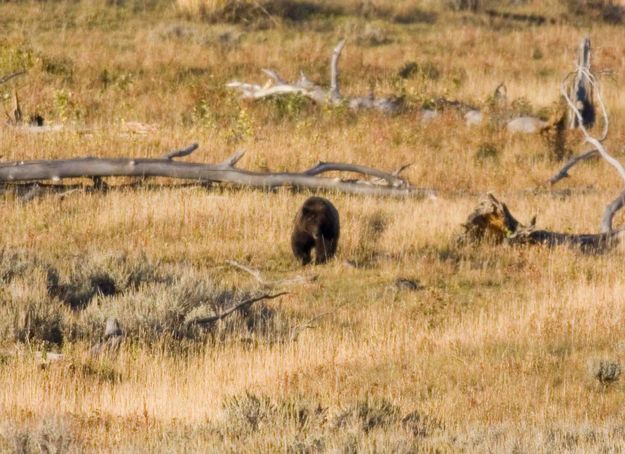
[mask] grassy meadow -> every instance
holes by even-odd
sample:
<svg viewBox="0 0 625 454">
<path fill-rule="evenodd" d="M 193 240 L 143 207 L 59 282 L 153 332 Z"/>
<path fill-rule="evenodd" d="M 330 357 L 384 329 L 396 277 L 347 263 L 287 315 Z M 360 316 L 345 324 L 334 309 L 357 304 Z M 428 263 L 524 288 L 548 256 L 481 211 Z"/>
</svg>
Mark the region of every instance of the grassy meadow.
<svg viewBox="0 0 625 454">
<path fill-rule="evenodd" d="M 623 190 L 618 174 L 602 160 L 587 161 L 571 170 L 571 177 L 552 188 L 544 183 L 565 163 L 544 134 L 513 134 L 491 121 L 469 128 L 459 112 L 451 107 L 425 122 L 420 109 L 432 107 L 439 98 L 460 101 L 489 112 L 495 88 L 504 81 L 514 114 L 548 118 L 559 109 L 559 82 L 573 69 L 581 37 L 591 37 L 593 69 L 600 77 L 611 126 L 605 146 L 622 161 L 625 139 L 625 33 L 615 6 L 566 1 L 487 2 L 476 12 L 452 7 L 464 2 L 375 0 L 367 1 L 86 0 L 43 2 L 27 0 L 0 2 L 0 76 L 24 68 L 27 74 L 0 86 L 4 111 L 10 111 L 15 89 L 25 116 L 38 114 L 61 130 L 36 134 L 3 121 L 0 127 L 1 161 L 82 157 L 154 157 L 197 141 L 201 146 L 187 161 L 218 163 L 239 149 L 247 152 L 238 167 L 252 170 L 294 171 L 307 169 L 320 160 L 356 163 L 390 171 L 411 162 L 403 174 L 413 185 L 436 189 L 436 198 L 398 200 L 329 193 L 342 218 L 337 257 L 323 266 L 299 267 L 288 243 L 294 215 L 309 193 L 285 189 L 266 191 L 174 181 L 109 178 L 107 191 L 93 191 L 91 180 L 66 181 L 75 187 L 67 192 L 49 191 L 28 201 L 10 186 L 0 194 L 0 452 L 617 452 L 625 450 L 625 383 L 602 384 L 588 373 L 588 363 L 600 359 L 625 365 L 625 263 L 621 250 L 593 256 L 571 249 L 458 243 L 462 223 L 487 192 L 494 192 L 523 223 L 537 215 L 538 227 L 569 233 L 597 233 L 604 207 Z M 264 84 L 263 68 L 272 68 L 291 81 L 302 71 L 318 83 L 329 84 L 329 56 L 340 38 L 348 39 L 340 63 L 342 92 L 346 95 L 404 95 L 408 109 L 394 116 L 318 106 L 298 97 L 249 102 L 224 86 L 233 79 Z M 288 291 L 287 295 L 257 304 L 206 329 L 186 323 L 194 317 L 212 315 L 245 298 L 264 292 Z M 93 358 L 88 349 L 101 339 L 107 317 L 117 317 L 126 336 L 118 354 Z M 267 287 L 227 262 L 231 259 L 260 271 L 267 281 L 306 276 L 304 282 Z M 579 132 L 568 131 L 562 156 L 584 151 Z M 542 24 L 487 13 L 491 10 L 547 18 Z M 46 362 L 50 353 L 63 353 L 61 361 Z M 418 283 L 414 289 L 398 284 L 403 278 Z"/>
</svg>

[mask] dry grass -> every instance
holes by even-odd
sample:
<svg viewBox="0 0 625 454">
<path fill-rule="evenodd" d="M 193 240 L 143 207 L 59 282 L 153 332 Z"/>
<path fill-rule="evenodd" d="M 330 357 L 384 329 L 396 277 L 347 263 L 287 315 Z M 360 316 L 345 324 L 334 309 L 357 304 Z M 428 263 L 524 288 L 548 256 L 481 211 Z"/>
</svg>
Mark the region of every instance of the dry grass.
<svg viewBox="0 0 625 454">
<path fill-rule="evenodd" d="M 571 68 L 579 38 L 589 32 L 595 45 L 594 68 L 602 73 L 612 127 L 607 147 L 622 158 L 624 98 L 619 88 L 625 83 L 621 29 L 598 22 L 588 29 L 564 22 L 532 28 L 521 22 L 451 11 L 434 1 L 417 4 L 433 20 L 399 24 L 389 15 L 340 14 L 315 16 L 294 25 L 286 20 L 267 29 L 189 19 L 167 2 L 17 2 L 0 4 L 0 19 L 5 31 L 0 42 L 0 75 L 26 65 L 30 74 L 16 81 L 26 114 L 41 113 L 47 121 L 66 124 L 64 132 L 35 135 L 0 126 L 0 155 L 4 161 L 79 156 L 153 156 L 197 140 L 202 145 L 194 159 L 217 163 L 239 148 L 248 151 L 241 167 L 277 170 L 308 168 L 318 160 L 355 162 L 390 170 L 413 161 L 405 175 L 416 184 L 438 189 L 437 200 L 388 200 L 331 194 L 343 221 L 338 257 L 328 264 L 302 271 L 291 256 L 288 240 L 293 215 L 308 194 L 281 190 L 274 193 L 216 188 L 145 185 L 135 189 L 116 187 L 104 193 L 73 192 L 63 197 L 51 193 L 25 204 L 8 191 L 0 200 L 2 258 L 0 262 L 0 450 L 132 451 L 416 451 L 617 451 L 625 448 L 622 413 L 625 402 L 622 382 L 602 384 L 587 373 L 588 359 L 624 364 L 625 263 L 620 251 L 593 257 L 574 250 L 456 245 L 460 225 L 485 191 L 494 190 L 522 222 L 537 214 L 539 226 L 567 232 L 596 232 L 604 205 L 620 191 L 621 183 L 613 171 L 600 161 L 579 165 L 558 192 L 534 192 L 559 166 L 543 137 L 510 135 L 490 127 L 466 128 L 456 112 L 447 112 L 427 124 L 421 123 L 419 107 L 441 96 L 485 106 L 497 84 L 505 80 L 510 100 L 532 113 L 545 115 L 555 107 L 560 78 Z M 404 93 L 412 110 L 396 118 L 319 109 L 300 100 L 245 103 L 222 87 L 230 78 L 261 80 L 260 68 L 273 67 L 290 79 L 302 68 L 316 80 L 325 81 L 330 50 L 341 35 L 350 39 L 341 62 L 344 92 Z M 289 288 L 290 294 L 207 332 L 177 332 L 184 317 L 215 312 L 225 303 L 260 290 L 257 282 L 223 262 L 234 259 L 255 267 L 271 280 L 306 273 L 319 274 L 315 281 Z M 117 316 L 130 336 L 117 357 L 92 360 L 85 355 L 108 316 Z M 33 349 L 62 350 L 66 360 L 43 367 L 36 364 Z M 561 15 L 562 3 L 530 2 L 517 10 Z M 154 126 L 147 135 L 129 133 L 126 124 L 135 120 Z M 414 291 L 395 287 L 397 278 L 418 280 L 425 288 Z M 324 316 L 292 340 L 292 330 L 326 311 Z M 418 69 L 403 79 L 398 72 L 413 61 Z M 384 32 L 384 40 L 369 39 L 375 27 Z M 8 96 L 12 85 L 3 85 L 0 94 Z"/>
</svg>

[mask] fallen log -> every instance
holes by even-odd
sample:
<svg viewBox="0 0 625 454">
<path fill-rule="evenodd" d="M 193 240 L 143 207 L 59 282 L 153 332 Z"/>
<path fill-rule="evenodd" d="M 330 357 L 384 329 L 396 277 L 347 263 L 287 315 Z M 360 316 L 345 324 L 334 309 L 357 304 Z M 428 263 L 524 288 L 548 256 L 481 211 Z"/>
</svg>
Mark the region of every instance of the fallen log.
<svg viewBox="0 0 625 454">
<path fill-rule="evenodd" d="M 400 96 L 377 98 L 371 93 L 366 96 L 348 97 L 342 96 L 340 92 L 338 63 L 346 40 L 341 40 L 333 50 L 330 62 L 330 88 L 327 90 L 311 81 L 307 77 L 304 73 L 300 71 L 300 77 L 295 83 L 289 83 L 275 71 L 271 69 L 262 69 L 263 73 L 270 78 L 264 85 L 241 82 L 237 80 L 233 80 L 226 85 L 227 88 L 236 89 L 240 91 L 242 98 L 255 100 L 275 96 L 296 94 L 310 99 L 317 104 L 335 106 L 344 104 L 352 110 L 375 110 L 389 114 L 396 114 L 404 108 L 404 99 Z"/>
<path fill-rule="evenodd" d="M 199 147 L 196 143 L 184 149 L 172 151 L 160 158 L 143 159 L 121 158 L 114 159 L 89 157 L 69 159 L 23 161 L 0 163 L 0 183 L 15 183 L 19 182 L 51 180 L 56 182 L 64 179 L 85 177 L 97 180 L 106 177 L 167 177 L 177 179 L 193 180 L 204 183 L 224 183 L 267 190 L 282 187 L 289 187 L 297 189 L 324 190 L 355 194 L 394 197 L 431 197 L 436 195 L 433 189 L 413 187 L 409 182 L 398 176 L 398 172 L 391 174 L 364 166 L 341 163 L 328 163 L 320 162 L 312 168 L 300 173 L 292 172 L 254 172 L 237 168 L 236 164 L 244 156 L 244 152 L 237 152 L 220 164 L 209 164 L 182 162 L 175 161 L 174 158 L 189 155 Z M 376 177 L 377 181 L 363 180 L 347 181 L 336 178 L 322 178 L 317 175 L 330 171 L 346 171 L 368 176 Z"/>
<path fill-rule="evenodd" d="M 493 244 L 530 245 L 541 245 L 552 247 L 563 245 L 577 247 L 585 252 L 594 253 L 602 252 L 616 245 L 621 241 L 619 232 L 613 230 L 597 234 L 573 234 L 556 232 L 536 228 L 536 217 L 532 219 L 528 225 L 524 225 L 513 216 L 505 203 L 500 202 L 494 195 L 488 194 L 486 199 L 482 201 L 468 217 L 466 222 L 462 224 L 464 232 L 460 239 L 463 243 L 476 243 L 487 241 Z M 625 203 L 625 193 L 620 196 L 621 203 Z M 617 211 L 613 209 L 612 214 Z"/>
</svg>

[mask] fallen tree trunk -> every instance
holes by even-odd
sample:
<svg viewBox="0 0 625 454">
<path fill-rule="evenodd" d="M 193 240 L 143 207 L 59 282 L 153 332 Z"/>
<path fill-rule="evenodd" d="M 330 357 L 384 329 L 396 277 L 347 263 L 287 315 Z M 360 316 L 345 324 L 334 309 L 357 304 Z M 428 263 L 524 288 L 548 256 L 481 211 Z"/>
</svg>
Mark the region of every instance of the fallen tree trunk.
<svg viewBox="0 0 625 454">
<path fill-rule="evenodd" d="M 276 71 L 264 68 L 263 73 L 271 79 L 263 85 L 243 82 L 235 80 L 228 83 L 225 87 L 239 90 L 243 98 L 256 100 L 273 96 L 297 94 L 306 97 L 318 104 L 327 105 L 339 105 L 344 104 L 353 110 L 363 110 L 370 109 L 389 114 L 399 113 L 404 107 L 404 99 L 400 96 L 395 96 L 380 98 L 375 98 L 371 92 L 368 96 L 350 97 L 343 97 L 340 92 L 338 63 L 346 40 L 341 40 L 332 52 L 330 63 L 330 88 L 327 90 L 309 80 L 304 73 L 300 71 L 300 77 L 295 83 L 287 83 Z"/>
<path fill-rule="evenodd" d="M 620 240 L 619 232 L 609 231 L 597 234 L 572 234 L 556 232 L 536 228 L 536 217 L 532 219 L 528 225 L 524 225 L 513 216 L 506 205 L 495 198 L 493 194 L 488 194 L 487 198 L 481 202 L 462 225 L 464 230 L 461 240 L 465 243 L 476 243 L 487 241 L 496 244 L 505 243 L 515 245 L 544 245 L 548 247 L 563 245 L 578 247 L 583 251 L 595 253 L 602 252 L 616 245 Z M 625 194 L 622 194 L 618 200 L 625 204 Z"/>
<path fill-rule="evenodd" d="M 244 152 L 238 152 L 220 164 L 205 164 L 173 161 L 174 158 L 188 155 L 197 148 L 197 143 L 187 148 L 170 152 L 161 158 L 153 159 L 111 159 L 87 157 L 71 159 L 13 162 L 0 164 L 0 183 L 49 180 L 58 181 L 64 179 L 86 177 L 99 181 L 102 177 L 164 177 L 191 180 L 207 183 L 228 183 L 240 186 L 267 189 L 282 187 L 290 187 L 298 189 L 325 190 L 356 194 L 395 197 L 419 197 L 434 196 L 435 192 L 430 189 L 414 187 L 397 175 L 362 166 L 340 163 L 321 163 L 301 173 L 281 172 L 256 172 L 239 169 L 234 166 L 244 156 Z M 353 172 L 382 179 L 385 184 L 379 184 L 369 181 L 345 181 L 335 178 L 321 178 L 316 175 L 331 171 L 340 171 Z"/>
</svg>

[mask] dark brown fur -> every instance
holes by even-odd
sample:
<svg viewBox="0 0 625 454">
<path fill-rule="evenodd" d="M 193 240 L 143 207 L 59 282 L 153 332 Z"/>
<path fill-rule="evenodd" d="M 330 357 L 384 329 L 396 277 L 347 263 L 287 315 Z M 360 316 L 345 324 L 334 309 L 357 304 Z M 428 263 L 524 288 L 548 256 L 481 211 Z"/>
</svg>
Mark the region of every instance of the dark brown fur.
<svg viewBox="0 0 625 454">
<path fill-rule="evenodd" d="M 291 240 L 292 250 L 297 259 L 304 265 L 311 263 L 311 250 L 315 248 L 315 264 L 323 263 L 334 256 L 337 247 L 340 232 L 339 215 L 337 210 L 329 200 L 319 197 L 310 197 L 304 203 L 296 215 Z"/>
</svg>

